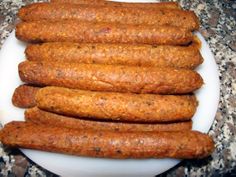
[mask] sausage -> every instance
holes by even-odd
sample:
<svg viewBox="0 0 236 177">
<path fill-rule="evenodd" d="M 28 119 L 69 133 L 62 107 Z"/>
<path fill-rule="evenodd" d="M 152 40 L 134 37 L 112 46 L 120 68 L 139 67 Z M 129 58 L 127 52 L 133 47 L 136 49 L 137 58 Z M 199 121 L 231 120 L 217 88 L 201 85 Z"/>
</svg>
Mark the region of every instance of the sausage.
<svg viewBox="0 0 236 177">
<path fill-rule="evenodd" d="M 35 61 L 70 62 L 92 64 L 92 63 L 103 64 L 121 65 L 140 66 L 170 67 L 191 69 L 195 68 L 203 62 L 203 59 L 199 51 L 198 47 L 192 45 L 187 47 L 179 46 L 172 46 L 164 45 L 166 46 L 150 45 L 139 45 L 117 44 L 92 44 L 70 43 L 64 43 L 57 42 L 53 43 L 47 43 L 30 45 L 26 47 L 25 53 L 28 60 Z"/>
<path fill-rule="evenodd" d="M 25 61 L 20 63 L 18 67 L 21 80 L 27 83 L 40 86 L 59 86 L 71 88 L 75 88 L 84 90 L 105 91 L 122 92 L 145 93 L 170 94 L 180 94 L 189 93 L 194 91 L 202 86 L 203 82 L 202 78 L 197 72 L 190 70 L 168 68 L 146 67 L 142 67 L 111 65 L 85 64 L 79 64 L 64 62 L 66 63 L 56 62 L 47 62 Z"/>
<path fill-rule="evenodd" d="M 93 4 L 97 6 L 97 5 L 114 6 L 130 7 L 135 8 L 139 8 L 156 9 L 162 8 L 175 9 L 180 9 L 180 7 L 178 3 L 176 2 L 168 2 L 150 3 L 132 3 L 124 2 L 126 3 L 120 2 L 115 2 L 103 0 L 52 0 L 49 2 L 56 3 L 66 3 L 83 4 L 88 4 L 93 5 Z"/>
<path fill-rule="evenodd" d="M 180 96 L 174 95 L 164 95 L 142 94 L 119 93 L 111 92 L 96 92 L 71 89 L 59 87 L 45 87 L 38 91 L 35 98 L 37 107 L 47 111 L 54 112 L 60 114 L 69 116 L 82 117 L 87 117 L 92 119 L 109 120 L 121 121 L 138 122 L 166 122 L 183 121 L 190 120 L 194 114 L 196 110 L 197 106 L 197 101 L 195 95 L 184 95 Z"/>
<path fill-rule="evenodd" d="M 45 21 L 25 22 L 19 23 L 16 27 L 16 35 L 18 39 L 28 42 L 73 42 L 96 43 L 112 43 L 143 44 L 160 44 L 181 45 L 185 45 L 189 43 L 193 40 L 193 35 L 190 31 L 186 31 L 184 28 L 180 28 L 171 26 L 162 26 L 138 25 L 130 25 L 114 23 L 99 23 L 83 22 L 71 20 L 63 21 L 51 22 Z"/>
<path fill-rule="evenodd" d="M 140 158 L 140 159 L 149 158 L 180 158 L 184 159 L 201 158 L 209 156 L 214 151 L 214 143 L 211 137 L 205 134 L 195 131 L 162 132 L 124 132 L 102 131 L 78 130 L 59 127 L 55 127 L 22 122 L 11 122 L 4 126 L 4 127 L 0 132 L 0 139 L 3 144 L 12 147 L 17 147 L 42 150 L 45 151 L 56 152 L 84 156 L 108 158 L 124 159 L 131 158 L 135 159 Z"/>
<path fill-rule="evenodd" d="M 35 100 L 35 96 L 36 92 L 40 89 L 38 87 L 34 87 L 29 85 L 21 85 L 15 89 L 12 99 L 12 102 L 14 106 L 22 108 L 28 108 L 32 107 L 36 105 Z"/>
<path fill-rule="evenodd" d="M 97 131 L 106 131 L 127 132 L 135 132 L 140 131 L 144 132 L 153 131 L 182 131 L 191 130 L 192 126 L 192 122 L 190 121 L 171 123 L 159 124 L 161 123 L 151 124 L 130 123 L 120 122 L 110 122 L 96 121 L 74 118 L 76 117 L 70 117 L 57 114 L 45 111 L 42 110 L 36 107 L 28 109 L 25 112 L 25 117 L 26 121 L 32 122 L 38 124 L 43 124 L 49 126 L 54 126 L 58 127 L 71 128 L 79 130 L 80 129 L 84 129 L 88 130 L 89 129 Z"/>
<path fill-rule="evenodd" d="M 172 26 L 184 28 L 191 31 L 199 29 L 199 22 L 197 17 L 193 11 L 188 11 L 176 9 L 161 9 L 163 8 L 155 9 L 132 8 L 126 7 L 100 6 L 88 5 L 84 4 L 56 3 L 48 3 L 34 3 L 21 8 L 18 14 L 21 20 L 26 21 L 32 21 L 45 20 L 49 21 L 70 20 L 86 21 L 95 22 L 117 23 L 121 24 L 148 25 L 172 25 Z"/>
</svg>

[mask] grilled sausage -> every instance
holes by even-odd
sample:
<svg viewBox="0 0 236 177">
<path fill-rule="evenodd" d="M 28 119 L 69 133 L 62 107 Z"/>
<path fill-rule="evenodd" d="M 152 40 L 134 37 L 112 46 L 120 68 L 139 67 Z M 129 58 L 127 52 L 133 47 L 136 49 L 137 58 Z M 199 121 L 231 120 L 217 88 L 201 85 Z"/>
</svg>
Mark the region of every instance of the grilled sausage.
<svg viewBox="0 0 236 177">
<path fill-rule="evenodd" d="M 172 46 L 164 45 L 166 46 L 148 45 L 139 45 L 117 44 L 92 44 L 70 43 L 62 43 L 59 42 L 55 43 L 47 43 L 31 45 L 27 46 L 25 52 L 28 60 L 35 61 L 70 62 L 92 64 L 92 63 L 103 64 L 123 65 L 138 66 L 147 66 L 166 67 L 170 67 L 192 69 L 196 67 L 202 63 L 203 59 L 199 51 L 198 47 L 192 45 L 188 47 L 178 46 Z"/>
<path fill-rule="evenodd" d="M 35 96 L 36 92 L 40 89 L 37 87 L 35 87 L 27 85 L 21 85 L 15 89 L 12 99 L 12 103 L 17 107 L 24 108 L 28 108 L 32 107 L 36 105 L 35 100 Z"/>
<path fill-rule="evenodd" d="M 144 67 L 124 66 L 107 65 L 89 64 L 83 64 L 52 62 L 44 62 L 26 61 L 19 64 L 19 74 L 22 81 L 35 85 L 44 86 L 59 86 L 71 88 L 75 88 L 84 90 L 105 91 L 123 92 L 144 93 L 173 94 L 178 94 L 189 93 L 201 87 L 203 81 L 201 77 L 197 72 L 190 70 L 185 70 L 183 69 L 179 70 L 171 68 Z"/>
<path fill-rule="evenodd" d="M 114 23 L 102 23 L 80 22 L 78 21 L 69 20 L 65 21 L 51 22 L 46 21 L 24 22 L 18 24 L 16 28 L 16 36 L 21 40 L 31 42 L 74 42 L 97 43 L 113 43 L 144 44 L 162 44 L 179 45 L 183 45 L 187 44 L 193 40 L 193 34 L 189 31 L 184 30 L 186 29 L 170 26 L 161 26 L 135 25 L 129 25 Z"/>
<path fill-rule="evenodd" d="M 164 158 L 168 157 L 173 158 L 181 158 L 185 159 L 200 158 L 206 157 L 210 155 L 214 149 L 214 144 L 212 140 L 208 135 L 195 131 L 162 132 L 118 132 L 120 133 L 114 132 L 102 131 L 78 130 L 59 127 L 54 127 L 22 122 L 10 122 L 0 132 L 0 139 L 2 143 L 8 146 L 42 150 L 47 151 L 83 156 L 124 159 L 129 158 Z"/>
<path fill-rule="evenodd" d="M 55 126 L 60 127 L 78 129 L 76 130 L 83 129 L 89 129 L 99 131 L 107 131 L 128 132 L 135 132 L 140 131 L 144 132 L 149 131 L 182 131 L 191 130 L 192 126 L 192 122 L 190 121 L 171 123 L 159 124 L 161 123 L 151 124 L 146 124 L 130 123 L 110 122 L 96 121 L 74 118 L 76 117 L 70 117 L 57 114 L 41 110 L 36 107 L 32 108 L 25 111 L 25 117 L 26 121 L 32 122 L 38 124 L 42 124 L 50 126 Z"/>
<path fill-rule="evenodd" d="M 199 22 L 197 17 L 193 11 L 187 11 L 176 9 L 152 9 L 134 8 L 124 7 L 102 6 L 98 6 L 82 4 L 59 3 L 34 3 L 24 7 L 20 9 L 18 14 L 21 20 L 26 21 L 32 21 L 45 20 L 49 21 L 70 20 L 86 21 L 95 22 L 117 23 L 121 24 L 148 25 L 172 25 L 172 26 L 184 28 L 188 30 L 197 30 L 199 27 Z"/>
<path fill-rule="evenodd" d="M 190 120 L 196 111 L 197 103 L 195 96 L 189 95 L 180 96 L 168 95 L 139 94 L 122 93 L 108 92 L 95 92 L 69 89 L 60 87 L 44 87 L 38 91 L 35 98 L 37 106 L 42 109 L 64 115 L 79 117 L 87 117 L 93 119 L 114 120 L 118 121 L 141 122 L 169 122 L 185 120 Z"/>
<path fill-rule="evenodd" d="M 97 5 L 114 6 L 130 7 L 135 8 L 139 8 L 156 9 L 162 8 L 175 9 L 180 9 L 180 7 L 178 3 L 176 2 L 168 2 L 150 3 L 140 3 L 116 2 L 109 1 L 103 0 L 52 0 L 49 2 L 56 3 L 66 3 L 83 4 L 88 4 L 93 5 L 93 4 L 97 6 Z"/>
</svg>

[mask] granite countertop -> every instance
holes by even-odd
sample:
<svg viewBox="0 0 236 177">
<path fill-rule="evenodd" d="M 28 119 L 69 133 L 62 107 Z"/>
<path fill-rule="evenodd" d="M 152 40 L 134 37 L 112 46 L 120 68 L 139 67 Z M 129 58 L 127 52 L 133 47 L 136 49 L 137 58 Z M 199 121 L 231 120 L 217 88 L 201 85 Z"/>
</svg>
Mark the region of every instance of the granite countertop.
<svg viewBox="0 0 236 177">
<path fill-rule="evenodd" d="M 185 160 L 175 167 L 160 176 L 225 176 L 236 175 L 236 2 L 233 0 L 214 0 L 210 1 L 198 0 L 179 0 L 179 1 L 183 8 L 194 10 L 201 20 L 201 27 L 200 31 L 207 41 L 214 55 L 219 68 L 221 87 L 220 101 L 215 119 L 209 133 L 213 138 L 216 143 L 216 149 L 212 156 L 203 160 Z M 18 150 L 11 150 L 7 149 L 0 144 L 0 176 L 56 176 L 31 161 Z M 18 20 L 16 14 L 19 8 L 23 5 L 38 1 L 24 0 L 2 0 L 0 3 L 0 48 L 4 42 L 14 28 Z"/>
</svg>

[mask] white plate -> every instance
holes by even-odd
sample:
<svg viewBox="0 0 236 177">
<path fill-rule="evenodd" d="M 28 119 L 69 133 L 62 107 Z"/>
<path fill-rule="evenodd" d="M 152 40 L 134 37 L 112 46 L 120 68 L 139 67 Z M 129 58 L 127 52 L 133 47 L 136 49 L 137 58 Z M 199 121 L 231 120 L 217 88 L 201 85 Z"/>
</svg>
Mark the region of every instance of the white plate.
<svg viewBox="0 0 236 177">
<path fill-rule="evenodd" d="M 72 177 L 76 176 L 85 177 L 132 177 L 152 177 L 158 174 L 162 173 L 171 168 L 180 162 L 180 160 L 172 159 L 157 159 L 135 160 L 132 159 L 128 160 L 119 160 L 95 158 L 91 158 L 67 155 L 31 150 L 21 149 L 25 155 L 39 165 L 52 172 L 58 175 Z M 13 106 L 11 102 L 11 98 L 15 88 L 21 84 L 18 74 L 18 64 L 25 59 L 24 50 L 26 45 L 15 38 L 15 32 L 13 32 L 5 42 L 0 52 L 0 118 L 2 123 L 4 124 L 13 120 L 24 120 L 23 109 L 20 109 Z M 219 100 L 219 83 L 217 67 L 213 56 L 204 38 L 198 33 L 197 34 L 202 43 L 201 53 L 204 59 L 204 62 L 197 70 L 203 78 L 205 83 L 203 87 L 198 91 L 196 93 L 199 103 L 197 111 L 193 119 L 193 129 L 203 132 L 208 132 L 214 119 Z"/>
</svg>

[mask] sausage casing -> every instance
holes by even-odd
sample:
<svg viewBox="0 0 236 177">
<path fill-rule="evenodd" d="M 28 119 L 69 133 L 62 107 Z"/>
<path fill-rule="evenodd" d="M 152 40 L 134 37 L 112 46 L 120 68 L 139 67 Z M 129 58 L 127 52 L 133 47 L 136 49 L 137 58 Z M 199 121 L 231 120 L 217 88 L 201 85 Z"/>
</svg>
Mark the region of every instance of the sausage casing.
<svg viewBox="0 0 236 177">
<path fill-rule="evenodd" d="M 124 2 L 126 3 L 120 2 L 115 2 L 103 0 L 52 0 L 49 2 L 56 3 L 66 3 L 83 4 L 97 5 L 114 6 L 119 6 L 126 7 L 139 8 L 156 9 L 161 8 L 176 9 L 180 9 L 180 7 L 178 3 L 176 2 L 168 2 L 150 3 L 132 3 Z"/>
<path fill-rule="evenodd" d="M 90 91 L 76 90 L 59 87 L 44 87 L 37 92 L 36 97 L 36 105 L 41 109 L 60 114 L 65 115 L 79 117 L 87 117 L 92 119 L 113 120 L 119 121 L 140 122 L 172 122 L 182 120 L 190 120 L 194 114 L 196 110 L 197 106 L 197 101 L 195 96 L 191 95 L 178 96 L 174 95 L 166 95 L 144 94 L 117 93 L 111 92 L 94 92 Z"/>
<path fill-rule="evenodd" d="M 13 105 L 22 108 L 28 108 L 32 107 L 36 105 L 35 100 L 35 96 L 36 92 L 40 89 L 37 87 L 35 87 L 27 85 L 20 85 L 20 86 L 16 88 L 13 95 L 12 100 Z"/>
<path fill-rule="evenodd" d="M 192 122 L 190 121 L 171 123 L 159 124 L 161 123 L 149 124 L 140 124 L 136 123 L 118 122 L 96 121 L 74 118 L 76 117 L 70 117 L 57 114 L 45 111 L 40 109 L 36 107 L 32 108 L 25 111 L 25 117 L 26 121 L 32 122 L 38 124 L 43 124 L 49 126 L 53 126 L 60 127 L 78 129 L 76 130 L 83 129 L 87 130 L 89 129 L 99 131 L 106 131 L 127 132 L 136 132 L 140 131 L 144 132 L 155 131 L 182 131 L 191 130 L 192 126 Z"/>
<path fill-rule="evenodd" d="M 83 64 L 52 62 L 46 62 L 26 61 L 19 64 L 19 74 L 22 81 L 32 84 L 42 86 L 59 86 L 71 88 L 75 88 L 84 90 L 105 91 L 122 92 L 145 93 L 172 94 L 178 94 L 189 93 L 201 87 L 203 83 L 201 76 L 197 72 L 190 70 L 168 68 L 146 67 L 142 67 L 111 65 Z"/>
<path fill-rule="evenodd" d="M 199 27 L 199 22 L 197 17 L 193 11 L 188 11 L 176 9 L 165 9 L 161 8 L 157 9 L 133 8 L 126 7 L 100 6 L 88 5 L 84 4 L 56 3 L 35 3 L 24 7 L 20 9 L 18 14 L 22 21 L 32 21 L 45 20 L 49 21 L 70 20 L 87 21 L 96 22 L 117 23 L 122 24 L 147 25 L 169 25 L 184 28 L 188 30 L 197 30 Z"/>
<path fill-rule="evenodd" d="M 101 64 L 123 65 L 138 66 L 170 67 L 192 69 L 196 67 L 202 63 L 203 59 L 200 53 L 198 48 L 192 45 L 188 47 L 181 46 L 155 45 L 139 45 L 117 44 L 92 44 L 70 43 L 64 43 L 56 42 L 54 43 L 50 43 L 36 44 L 27 46 L 25 52 L 28 60 L 35 61 L 70 62 L 92 64 L 92 63 Z"/>
<path fill-rule="evenodd" d="M 190 43 L 193 39 L 193 35 L 190 31 L 186 31 L 184 28 L 169 26 L 161 26 L 139 25 L 132 25 L 113 23 L 100 23 L 84 22 L 72 20 L 67 20 L 65 21 L 61 21 L 51 22 L 45 21 L 23 22 L 19 23 L 16 27 L 16 35 L 18 39 L 28 42 L 66 42 L 99 43 L 116 43 L 139 44 L 160 44 L 181 45 L 185 45 Z"/>
<path fill-rule="evenodd" d="M 214 144 L 212 140 L 208 135 L 195 131 L 162 132 L 125 132 L 101 131 L 79 130 L 57 127 L 48 126 L 22 122 L 10 122 L 0 132 L 0 139 L 2 143 L 11 147 L 17 147 L 35 149 L 46 151 L 57 152 L 82 156 L 99 157 L 123 159 L 130 158 L 166 158 L 166 157 L 187 159 L 198 158 L 202 158 L 210 155 L 214 149 Z"/>
</svg>

